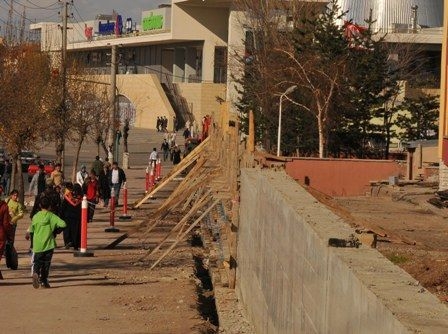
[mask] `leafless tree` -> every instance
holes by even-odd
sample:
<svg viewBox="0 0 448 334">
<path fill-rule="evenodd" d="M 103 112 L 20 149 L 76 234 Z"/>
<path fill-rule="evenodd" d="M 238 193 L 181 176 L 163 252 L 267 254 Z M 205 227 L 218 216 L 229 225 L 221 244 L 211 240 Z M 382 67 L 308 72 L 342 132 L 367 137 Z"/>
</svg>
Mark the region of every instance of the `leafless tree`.
<svg viewBox="0 0 448 334">
<path fill-rule="evenodd" d="M 48 87 L 52 80 L 48 56 L 39 51 L 38 45 L 26 45 L 10 46 L 12 47 L 0 47 L 0 94 L 1 98 L 0 109 L 0 135 L 13 162 L 13 174 L 11 178 L 11 187 L 19 190 L 21 199 L 23 202 L 24 185 L 21 171 L 22 167 L 20 156 L 21 151 L 27 149 L 37 149 L 45 132 L 50 126 L 47 109 L 51 103 L 47 98 L 49 92 Z"/>
</svg>

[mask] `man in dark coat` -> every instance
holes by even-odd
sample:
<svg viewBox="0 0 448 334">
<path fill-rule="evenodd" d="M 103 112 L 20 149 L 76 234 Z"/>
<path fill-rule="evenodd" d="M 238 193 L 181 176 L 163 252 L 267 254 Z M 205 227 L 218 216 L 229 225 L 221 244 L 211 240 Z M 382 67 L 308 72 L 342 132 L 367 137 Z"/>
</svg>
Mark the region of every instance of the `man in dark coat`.
<svg viewBox="0 0 448 334">
<path fill-rule="evenodd" d="M 118 202 L 120 190 L 124 182 L 126 182 L 126 176 L 124 170 L 119 167 L 118 166 L 118 162 L 114 161 L 111 169 L 108 173 L 108 180 L 111 188 L 114 192 L 115 198 L 115 205 L 118 205 Z"/>
</svg>

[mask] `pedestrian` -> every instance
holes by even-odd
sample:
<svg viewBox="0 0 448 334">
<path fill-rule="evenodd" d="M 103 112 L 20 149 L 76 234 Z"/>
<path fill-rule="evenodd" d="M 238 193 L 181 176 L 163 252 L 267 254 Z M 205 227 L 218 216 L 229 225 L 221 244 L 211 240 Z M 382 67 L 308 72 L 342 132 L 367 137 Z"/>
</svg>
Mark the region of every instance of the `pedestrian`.
<svg viewBox="0 0 448 334">
<path fill-rule="evenodd" d="M 107 157 L 105 157 L 103 164 L 103 170 L 106 169 L 107 169 L 107 170 L 111 168 L 111 163 L 109 162 L 109 158 Z M 97 174 L 98 177 L 101 174 Z"/>
<path fill-rule="evenodd" d="M 1 260 L 7 242 L 14 242 L 13 229 L 11 223 L 11 218 L 10 218 L 8 206 L 4 200 L 0 200 L 0 260 Z M 3 188 L 4 187 L 0 186 L 0 195 L 4 194 L 3 193 Z M 0 280 L 4 279 L 0 270 Z"/>
<path fill-rule="evenodd" d="M 168 126 L 168 121 L 167 117 L 164 116 L 162 120 L 162 130 L 165 132 L 169 131 L 167 130 Z"/>
<path fill-rule="evenodd" d="M 98 176 L 99 188 L 100 197 L 103 202 L 103 207 L 106 208 L 108 207 L 110 198 L 111 196 L 111 190 L 108 178 L 108 173 L 109 175 L 110 168 L 105 164 L 102 171 Z"/>
<path fill-rule="evenodd" d="M 89 175 L 86 179 L 83 186 L 83 191 L 87 199 L 88 203 L 88 222 L 92 222 L 97 202 L 98 204 L 99 198 L 99 186 L 96 174 L 94 170 L 92 168 Z"/>
<path fill-rule="evenodd" d="M 112 164 L 112 168 L 109 172 L 108 174 L 108 178 L 109 184 L 111 188 L 111 191 L 114 191 L 115 199 L 115 204 L 117 207 L 119 198 L 119 193 L 123 183 L 126 182 L 126 177 L 125 173 L 122 168 L 118 167 L 118 162 L 114 161 Z"/>
<path fill-rule="evenodd" d="M 190 131 L 188 127 L 186 127 L 183 133 L 183 136 L 186 141 L 188 138 L 190 138 L 190 134 L 191 135 Z"/>
<path fill-rule="evenodd" d="M 50 199 L 44 196 L 40 201 L 40 205 L 41 211 L 35 214 L 29 228 L 29 232 L 25 235 L 28 241 L 31 237 L 33 241 L 33 250 L 34 254 L 33 267 L 33 275 L 32 279 L 33 287 L 36 289 L 41 286 L 44 288 L 50 288 L 48 280 L 49 272 L 54 251 L 56 246 L 55 235 L 60 232 L 66 227 L 66 223 L 60 218 L 49 210 L 50 208 Z"/>
<path fill-rule="evenodd" d="M 77 172 L 76 177 L 76 183 L 80 185 L 82 187 L 86 178 L 87 178 L 88 174 L 87 170 L 85 165 L 82 165 L 80 170 Z"/>
<path fill-rule="evenodd" d="M 152 152 L 150 154 L 149 159 L 149 163 L 152 168 L 155 168 L 158 157 L 158 153 L 156 148 L 154 147 Z"/>
<path fill-rule="evenodd" d="M 78 250 L 80 246 L 81 226 L 80 224 L 81 220 L 81 206 L 83 193 L 82 192 L 82 188 L 77 182 L 75 185 L 71 184 L 67 184 L 67 190 L 64 196 L 61 206 L 61 214 L 60 218 L 65 221 L 67 226 L 63 231 L 64 247 L 68 249 L 72 247 L 76 250 Z"/>
<path fill-rule="evenodd" d="M 177 165 L 181 160 L 181 151 L 177 144 L 176 146 L 175 144 L 173 151 L 173 158 L 172 160 L 174 165 Z"/>
<path fill-rule="evenodd" d="M 165 138 L 161 146 L 161 149 L 163 153 L 163 160 L 166 161 L 168 157 L 169 153 L 169 151 L 170 147 L 169 144 Z"/>
<path fill-rule="evenodd" d="M 156 126 L 157 132 L 160 132 L 161 128 L 161 121 L 160 117 L 157 117 Z"/>
<path fill-rule="evenodd" d="M 29 185 L 29 194 L 30 196 L 34 195 L 35 196 L 34 203 L 33 207 L 31 211 L 30 218 L 32 218 L 35 213 L 39 210 L 39 197 L 45 190 L 47 185 L 46 181 L 46 177 L 43 164 L 40 164 L 38 170 L 34 175 Z"/>
<path fill-rule="evenodd" d="M 96 175 L 100 175 L 99 174 L 103 168 L 103 162 L 101 161 L 99 156 L 96 156 L 94 161 L 92 162 L 91 169 L 93 169 L 95 171 Z"/>
<path fill-rule="evenodd" d="M 24 208 L 22 204 L 18 201 L 18 197 L 19 193 L 17 189 L 13 189 L 10 193 L 10 195 L 6 202 L 8 206 L 9 213 L 11 218 L 11 222 L 13 233 L 13 238 L 12 245 L 14 242 L 16 229 L 17 227 L 17 223 L 24 215 Z"/>
<path fill-rule="evenodd" d="M 64 177 L 62 172 L 61 169 L 62 165 L 59 163 L 58 162 L 55 166 L 55 169 L 51 172 L 50 177 L 48 181 L 48 184 L 54 186 L 62 186 L 63 180 L 64 182 Z"/>
<path fill-rule="evenodd" d="M 170 139 L 172 144 L 175 144 L 176 142 L 176 138 L 177 134 L 174 132 L 173 131 L 170 135 Z"/>
</svg>

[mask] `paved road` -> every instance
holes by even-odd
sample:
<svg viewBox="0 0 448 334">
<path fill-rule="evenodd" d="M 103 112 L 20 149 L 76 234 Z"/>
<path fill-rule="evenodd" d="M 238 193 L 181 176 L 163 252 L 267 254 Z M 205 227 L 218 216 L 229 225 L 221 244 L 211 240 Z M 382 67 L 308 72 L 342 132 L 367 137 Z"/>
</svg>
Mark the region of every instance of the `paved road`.
<svg viewBox="0 0 448 334">
<path fill-rule="evenodd" d="M 153 272 L 147 272 L 147 267 L 133 266 L 133 261 L 147 251 L 142 249 L 143 244 L 138 235 L 126 239 L 117 248 L 110 250 L 103 249 L 106 245 L 147 218 L 146 208 L 154 208 L 164 201 L 160 198 L 146 203 L 141 210 L 128 212 L 133 216 L 131 221 L 115 220 L 115 226 L 120 229 L 120 233 L 106 233 L 104 229 L 110 226 L 110 214 L 108 210 L 100 208 L 96 210 L 93 222 L 88 225 L 88 250 L 93 251 L 95 256 L 91 258 L 74 257 L 71 250 L 65 250 L 62 246 L 62 237 L 58 236 L 57 241 L 59 245 L 53 258 L 50 276 L 51 289 L 33 289 L 30 276 L 30 259 L 27 253 L 29 244 L 24 238 L 25 231 L 30 222 L 28 215 L 19 222 L 16 237 L 16 247 L 19 253 L 19 269 L 15 271 L 6 268 L 4 260 L 0 261 L 0 268 L 5 279 L 0 282 L 2 311 L 0 317 L 3 327 L 2 333 L 133 333 L 195 333 L 200 331 L 192 330 L 203 321 L 194 306 L 196 302 L 196 287 L 191 278 L 194 274 L 192 270 L 192 261 L 190 252 L 180 253 L 176 251 L 169 261 L 181 255 L 175 265 L 163 265 Z M 149 130 L 133 130 L 130 137 L 131 169 L 126 170 L 130 204 L 144 195 L 145 169 L 149 150 L 155 145 L 159 148 L 162 135 Z M 85 162 L 90 161 L 96 154 L 95 145 L 88 144 L 81 153 Z M 51 153 L 51 148 L 47 147 L 41 151 L 42 155 Z M 171 162 L 162 165 L 165 172 L 171 167 Z M 71 158 L 70 146 L 66 157 Z M 146 241 L 152 243 L 158 241 L 159 236 L 154 240 Z M 117 213 L 118 217 L 123 209 L 119 208 Z"/>
</svg>

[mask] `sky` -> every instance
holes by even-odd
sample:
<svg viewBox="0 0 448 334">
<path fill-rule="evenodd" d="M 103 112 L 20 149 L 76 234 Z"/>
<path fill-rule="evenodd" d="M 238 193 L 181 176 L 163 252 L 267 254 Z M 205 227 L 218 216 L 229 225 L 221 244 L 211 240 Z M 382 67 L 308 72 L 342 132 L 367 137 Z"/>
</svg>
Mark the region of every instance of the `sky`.
<svg viewBox="0 0 448 334">
<path fill-rule="evenodd" d="M 79 22 L 93 20 L 96 14 L 111 14 L 114 9 L 125 19 L 131 17 L 134 21 L 140 23 L 142 11 L 157 8 L 158 5 L 164 3 L 171 3 L 171 0 L 73 0 L 73 6 L 69 6 L 69 13 L 73 13 L 72 22 Z M 62 4 L 65 0 L 61 2 L 57 0 L 12 0 L 14 4 L 14 20 L 17 26 L 21 18 L 24 6 L 26 13 L 26 24 L 45 21 L 60 22 L 61 18 L 58 12 L 61 12 Z M 8 16 L 9 6 L 11 0 L 0 0 L 0 35 L 3 35 Z"/>
</svg>

